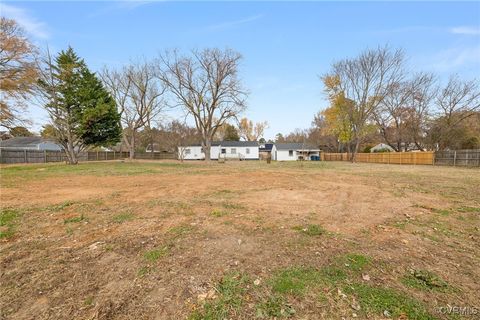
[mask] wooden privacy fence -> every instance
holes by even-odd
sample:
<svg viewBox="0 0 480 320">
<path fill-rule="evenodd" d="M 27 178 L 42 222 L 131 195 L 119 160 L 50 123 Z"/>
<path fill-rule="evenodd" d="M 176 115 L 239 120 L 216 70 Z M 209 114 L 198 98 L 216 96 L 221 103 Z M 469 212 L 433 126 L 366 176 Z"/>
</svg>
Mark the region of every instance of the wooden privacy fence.
<svg viewBox="0 0 480 320">
<path fill-rule="evenodd" d="M 356 158 L 357 162 L 377 163 L 390 164 L 400 164 L 423 165 L 433 165 L 435 160 L 435 153 L 428 151 L 426 152 L 396 152 L 374 153 L 357 153 Z M 321 160 L 328 161 L 350 161 L 350 154 L 346 153 L 321 153 Z"/>
<path fill-rule="evenodd" d="M 0 163 L 12 164 L 13 163 L 38 163 L 59 162 L 63 162 L 67 160 L 66 154 L 62 151 L 33 150 L 17 149 L 10 149 L 0 148 Z M 117 160 L 124 159 L 129 157 L 129 152 L 101 151 L 89 151 L 87 152 L 81 152 L 78 156 L 78 161 L 94 161 Z M 164 159 L 175 159 L 175 153 L 155 152 L 142 152 L 140 153 L 135 153 L 135 159 L 151 159 L 155 160 Z"/>
<path fill-rule="evenodd" d="M 440 165 L 465 166 L 480 166 L 480 149 L 470 149 L 468 150 L 461 150 L 439 151 L 435 152 L 435 164 Z"/>
</svg>

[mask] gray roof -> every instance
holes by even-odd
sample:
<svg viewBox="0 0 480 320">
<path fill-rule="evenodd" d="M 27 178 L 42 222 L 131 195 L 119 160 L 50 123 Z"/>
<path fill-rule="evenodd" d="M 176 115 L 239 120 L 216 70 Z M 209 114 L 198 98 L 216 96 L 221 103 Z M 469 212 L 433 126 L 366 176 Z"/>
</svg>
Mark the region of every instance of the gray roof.
<svg viewBox="0 0 480 320">
<path fill-rule="evenodd" d="M 298 143 L 275 143 L 276 149 L 279 150 L 319 150 L 319 148 L 308 144 Z"/>
<path fill-rule="evenodd" d="M 222 147 L 253 147 L 258 146 L 258 142 L 256 141 L 222 141 L 220 142 L 219 142 Z"/>
<path fill-rule="evenodd" d="M 259 145 L 257 141 L 213 141 L 215 142 L 211 142 L 211 146 L 234 147 L 252 147 L 257 146 Z M 195 144 L 189 144 L 189 146 L 202 146 L 200 145 L 202 144 L 199 143 Z"/>
<path fill-rule="evenodd" d="M 22 148 L 31 147 L 35 147 L 39 144 L 48 142 L 55 143 L 55 142 L 37 136 L 34 136 L 30 137 L 14 137 L 10 139 L 0 141 L 0 147 L 6 147 L 13 148 L 18 147 Z"/>
</svg>

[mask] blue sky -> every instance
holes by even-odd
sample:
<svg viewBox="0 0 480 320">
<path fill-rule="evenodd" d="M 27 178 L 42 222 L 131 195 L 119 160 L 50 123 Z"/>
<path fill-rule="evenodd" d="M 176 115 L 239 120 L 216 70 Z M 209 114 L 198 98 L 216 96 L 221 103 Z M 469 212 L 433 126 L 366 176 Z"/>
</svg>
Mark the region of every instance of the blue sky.
<svg viewBox="0 0 480 320">
<path fill-rule="evenodd" d="M 331 63 L 339 59 L 355 56 L 365 48 L 387 45 L 404 48 L 412 72 L 421 70 L 435 72 L 443 82 L 453 72 L 466 79 L 480 78 L 480 2 L 247 2 L 132 2 L 79 2 L 9 2 L 1 1 L 0 14 L 19 20 L 34 42 L 44 48 L 47 44 L 54 52 L 71 45 L 93 70 L 98 70 L 104 65 L 118 67 L 137 57 L 152 58 L 165 49 L 178 48 L 183 50 L 208 47 L 232 48 L 242 53 L 241 77 L 250 92 L 246 116 L 256 121 L 267 121 L 271 124 L 265 136 L 272 139 L 277 132 L 287 133 L 297 128 L 309 127 L 314 114 L 328 105 L 322 92 L 322 85 L 318 77 L 329 70 Z M 36 130 L 48 120 L 45 114 L 40 108 L 32 108 L 31 114 Z"/>
</svg>

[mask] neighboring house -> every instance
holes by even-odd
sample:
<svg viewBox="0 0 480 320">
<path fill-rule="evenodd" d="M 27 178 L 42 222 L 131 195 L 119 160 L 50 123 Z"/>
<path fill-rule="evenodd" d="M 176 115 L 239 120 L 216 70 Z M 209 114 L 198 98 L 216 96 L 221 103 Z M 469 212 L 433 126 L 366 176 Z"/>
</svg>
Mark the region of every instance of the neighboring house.
<svg viewBox="0 0 480 320">
<path fill-rule="evenodd" d="M 311 160 L 318 160 L 320 155 L 320 149 L 306 144 L 300 143 L 277 143 L 273 145 L 271 153 L 272 155 L 272 160 L 281 161 Z"/>
<path fill-rule="evenodd" d="M 0 148 L 7 149 L 12 149 L 35 150 L 60 151 L 64 149 L 59 145 L 53 141 L 41 137 L 34 136 L 30 137 L 14 137 L 10 139 L 6 140 L 0 141 Z"/>
<path fill-rule="evenodd" d="M 259 151 L 260 159 L 262 159 L 263 160 L 268 158 L 271 157 L 271 153 L 273 145 L 273 143 L 265 143 L 263 144 L 259 144 Z"/>
<path fill-rule="evenodd" d="M 219 158 L 228 159 L 251 160 L 259 160 L 259 146 L 257 141 L 221 141 L 219 142 L 213 142 L 210 149 L 210 156 L 212 160 L 218 160 Z M 201 160 L 205 159 L 205 155 L 200 144 L 195 145 L 191 145 L 183 147 L 178 147 L 178 154 L 179 159 L 183 157 L 184 160 Z"/>
</svg>

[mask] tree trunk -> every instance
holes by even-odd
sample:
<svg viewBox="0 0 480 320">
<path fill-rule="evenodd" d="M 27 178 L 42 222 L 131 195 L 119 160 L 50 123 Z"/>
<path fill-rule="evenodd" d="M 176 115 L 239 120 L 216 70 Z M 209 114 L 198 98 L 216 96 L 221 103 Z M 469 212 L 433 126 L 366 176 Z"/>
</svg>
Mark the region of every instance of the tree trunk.
<svg viewBox="0 0 480 320">
<path fill-rule="evenodd" d="M 132 160 L 134 159 L 135 153 L 135 138 L 133 135 L 132 138 L 130 142 L 129 151 L 129 159 Z"/>
<path fill-rule="evenodd" d="M 78 160 L 76 156 L 72 140 L 73 139 L 71 134 L 68 130 L 67 139 L 67 151 L 66 149 L 67 157 L 68 161 L 70 165 L 74 165 L 78 164 Z"/>
<path fill-rule="evenodd" d="M 354 163 L 356 162 L 356 155 L 357 155 L 360 143 L 360 140 L 358 139 L 356 139 L 355 145 L 353 151 L 352 150 L 351 162 Z"/>
<path fill-rule="evenodd" d="M 210 139 L 206 139 L 204 148 L 205 160 L 205 161 L 209 162 L 211 159 L 211 153 L 210 155 L 211 147 L 211 143 Z"/>
</svg>

